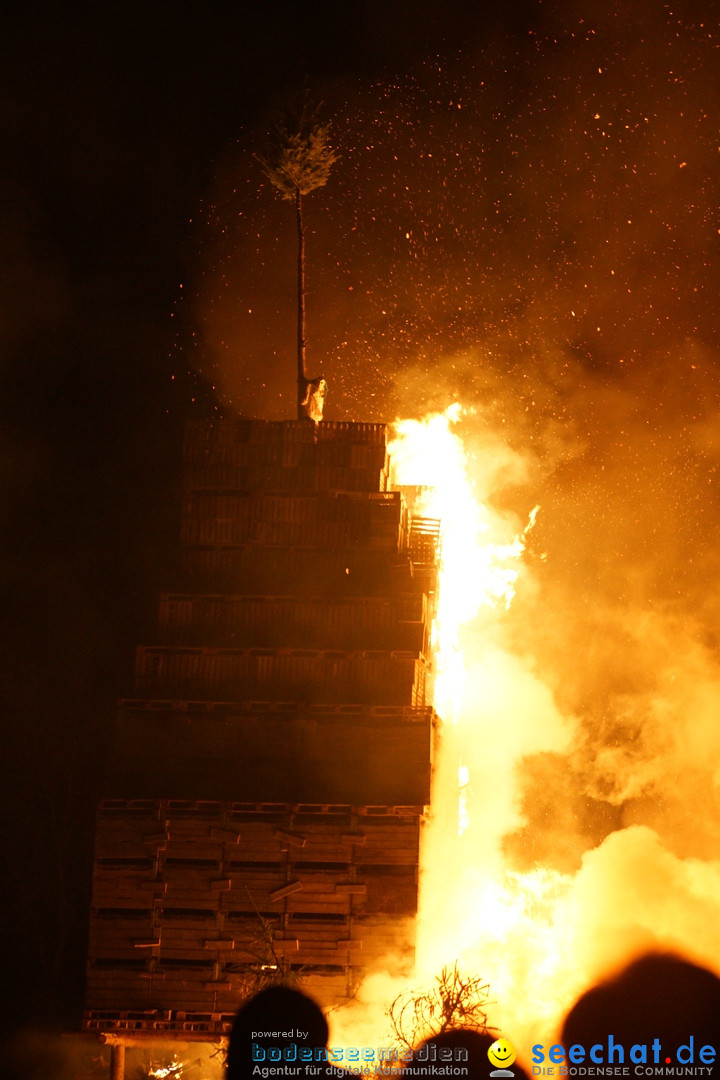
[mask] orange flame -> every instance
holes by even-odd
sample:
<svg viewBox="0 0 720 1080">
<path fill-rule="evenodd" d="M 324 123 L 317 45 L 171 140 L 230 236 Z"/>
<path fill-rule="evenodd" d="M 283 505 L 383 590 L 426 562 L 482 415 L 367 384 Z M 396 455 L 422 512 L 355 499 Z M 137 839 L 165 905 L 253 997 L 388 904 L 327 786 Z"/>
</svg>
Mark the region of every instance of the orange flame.
<svg viewBox="0 0 720 1080">
<path fill-rule="evenodd" d="M 521 876 L 504 870 L 500 844 L 504 830 L 516 823 L 513 802 L 512 764 L 517 751 L 493 732 L 493 719 L 503 713 L 502 698 L 512 684 L 515 698 L 519 673 L 493 643 L 492 625 L 498 606 L 508 607 L 514 595 L 526 533 L 535 521 L 536 507 L 525 527 L 508 536 L 508 525 L 477 498 L 477 462 L 471 462 L 461 439 L 453 430 L 463 415 L 458 404 L 417 421 L 400 421 L 389 448 L 397 485 L 423 486 L 419 512 L 441 520 L 441 550 L 433 643 L 436 672 L 434 702 L 445 728 L 434 781 L 433 812 L 423 851 L 417 956 L 419 975 L 429 978 L 452 957 L 486 977 L 492 969 L 492 993 L 507 999 L 530 966 L 530 955 L 542 956 L 543 978 L 549 977 L 557 942 L 547 942 L 553 902 L 562 891 L 561 876 L 545 870 Z M 500 964 L 488 960 L 488 956 L 505 956 Z M 476 753 L 479 743 L 486 743 L 483 754 Z M 527 750 L 527 738 L 518 749 Z"/>
<path fill-rule="evenodd" d="M 518 573 L 517 562 L 523 550 L 522 538 L 502 541 L 494 537 L 490 512 L 476 498 L 468 471 L 468 461 L 462 440 L 451 430 L 463 413 L 457 402 L 441 413 L 431 414 L 421 420 L 403 420 L 395 424 L 396 436 L 389 445 L 395 485 L 422 487 L 418 512 L 441 521 L 441 551 L 438 594 L 433 632 L 433 648 L 436 671 L 434 694 L 436 709 L 446 723 L 456 721 L 462 710 L 463 690 L 465 683 L 463 654 L 460 639 L 461 628 L 477 617 L 482 607 L 502 602 L 507 606 L 511 602 Z"/>
<path fill-rule="evenodd" d="M 489 982 L 493 1002 L 488 1021 L 511 1039 L 526 1067 L 531 1045 L 554 1038 L 565 1011 L 591 982 L 647 947 L 670 948 L 718 969 L 720 953 L 720 862 L 677 856 L 645 823 L 621 827 L 584 853 L 579 870 L 568 874 L 544 866 L 521 874 L 507 865 L 503 839 L 522 825 L 515 774 L 527 756 L 549 751 L 558 755 L 557 801 L 563 803 L 563 762 L 573 749 L 576 718 L 562 715 L 532 656 L 519 655 L 505 644 L 501 626 L 521 573 L 525 537 L 534 520 L 510 523 L 479 497 L 488 490 L 485 461 L 471 458 L 455 430 L 464 418 L 458 405 L 420 420 L 398 422 L 391 448 L 395 484 L 423 487 L 417 513 L 441 519 L 441 553 L 433 644 L 436 673 L 434 701 L 442 722 L 440 748 L 434 773 L 431 817 L 423 840 L 416 956 L 416 983 L 425 988 L 443 967 L 458 961 L 462 969 Z M 365 1031 L 381 1031 L 386 1008 L 407 985 L 380 971 L 367 980 L 358 999 L 366 1004 Z M 357 1014 L 340 1022 L 357 1042 Z"/>
</svg>

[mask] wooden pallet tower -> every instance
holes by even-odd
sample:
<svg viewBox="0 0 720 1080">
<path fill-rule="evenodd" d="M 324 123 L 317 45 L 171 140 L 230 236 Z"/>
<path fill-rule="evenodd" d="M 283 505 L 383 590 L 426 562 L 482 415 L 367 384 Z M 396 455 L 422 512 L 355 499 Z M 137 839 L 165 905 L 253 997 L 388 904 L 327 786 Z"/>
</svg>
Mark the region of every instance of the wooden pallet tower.
<svg viewBox="0 0 720 1080">
<path fill-rule="evenodd" d="M 428 629 L 435 574 L 437 524 L 410 519 L 403 493 L 389 490 L 385 425 L 238 420 L 192 423 L 186 435 L 180 554 L 172 590 L 160 598 L 156 643 L 137 650 L 134 697 L 120 703 L 111 788 L 98 813 L 84 1028 L 121 1047 L 134 1038 L 216 1039 L 226 1034 L 239 1003 L 269 976 L 292 973 L 322 1005 L 338 1004 L 352 994 L 363 974 L 390 956 L 395 972 L 412 957 L 420 827 L 429 799 L 434 714 L 428 702 Z"/>
</svg>

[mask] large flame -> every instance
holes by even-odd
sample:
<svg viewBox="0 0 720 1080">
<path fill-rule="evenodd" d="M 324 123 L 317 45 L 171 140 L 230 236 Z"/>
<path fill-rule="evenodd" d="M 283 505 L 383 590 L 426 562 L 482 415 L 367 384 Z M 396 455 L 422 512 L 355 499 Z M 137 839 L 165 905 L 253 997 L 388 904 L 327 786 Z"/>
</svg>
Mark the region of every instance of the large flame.
<svg viewBox="0 0 720 1080">
<path fill-rule="evenodd" d="M 597 977 L 648 946 L 669 947 L 716 967 L 720 952 L 720 863 L 681 858 L 665 848 L 657 833 L 641 822 L 609 833 L 601 843 L 589 839 L 580 870 L 568 874 L 542 864 L 520 873 L 506 856 L 503 839 L 523 826 L 517 780 L 529 755 L 553 754 L 556 765 L 549 782 L 561 804 L 564 796 L 563 767 L 577 734 L 574 717 L 563 716 L 532 660 L 507 646 L 501 628 L 521 572 L 525 537 L 534 520 L 509 522 L 491 508 L 484 473 L 492 464 L 469 455 L 456 431 L 464 421 L 458 405 L 420 420 L 398 422 L 391 448 L 395 484 L 422 487 L 414 512 L 441 519 L 441 555 L 434 636 L 435 706 L 442 720 L 440 753 L 435 769 L 431 819 L 423 843 L 417 941 L 416 979 L 424 987 L 445 966 L 454 964 L 490 983 L 490 1023 L 512 1039 L 527 1066 L 530 1045 L 552 1038 L 572 1001 Z M 380 973 L 368 982 L 359 1000 L 388 1004 L 405 986 Z M 376 1035 L 381 1021 L 380 1011 L 372 1013 Z"/>
<path fill-rule="evenodd" d="M 492 627 L 498 609 L 510 606 L 520 570 L 526 532 L 534 522 L 536 507 L 525 526 L 514 531 L 478 497 L 486 487 L 479 474 L 484 462 L 471 459 L 455 429 L 463 413 L 456 403 L 443 412 L 399 422 L 390 449 L 396 484 L 422 487 L 418 512 L 441 519 L 441 542 L 433 649 L 436 670 L 434 702 L 444 726 L 434 782 L 432 819 L 423 847 L 417 958 L 418 976 L 428 978 L 451 959 L 460 959 L 465 967 L 492 979 L 492 994 L 506 1002 L 502 1012 L 513 1018 L 507 1004 L 521 981 L 520 1000 L 524 1000 L 528 978 L 541 978 L 546 987 L 560 964 L 556 942 L 550 939 L 553 910 L 564 890 L 562 876 L 546 869 L 523 875 L 505 869 L 500 845 L 504 831 L 516 823 L 512 774 L 518 750 L 528 751 L 527 737 L 516 749 L 508 735 L 518 725 L 506 723 L 507 699 L 520 704 L 525 676 L 495 645 Z M 548 734 L 531 739 L 533 747 L 556 746 L 563 740 L 559 725 L 551 723 Z M 544 1011 L 552 1014 L 557 1005 L 545 994 Z"/>
</svg>

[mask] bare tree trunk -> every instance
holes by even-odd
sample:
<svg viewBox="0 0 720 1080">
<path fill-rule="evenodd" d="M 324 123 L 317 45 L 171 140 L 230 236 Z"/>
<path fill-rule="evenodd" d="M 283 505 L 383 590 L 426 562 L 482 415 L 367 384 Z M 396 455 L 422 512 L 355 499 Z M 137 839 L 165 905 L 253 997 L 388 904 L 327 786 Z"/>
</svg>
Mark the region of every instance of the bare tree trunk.
<svg viewBox="0 0 720 1080">
<path fill-rule="evenodd" d="M 299 188 L 296 188 L 296 214 L 298 238 L 297 281 L 298 294 L 297 299 L 298 306 L 297 313 L 297 415 L 298 419 L 303 419 L 305 415 L 302 405 L 306 394 L 307 380 L 305 359 L 306 351 L 305 326 L 305 246 L 302 195 Z"/>
</svg>

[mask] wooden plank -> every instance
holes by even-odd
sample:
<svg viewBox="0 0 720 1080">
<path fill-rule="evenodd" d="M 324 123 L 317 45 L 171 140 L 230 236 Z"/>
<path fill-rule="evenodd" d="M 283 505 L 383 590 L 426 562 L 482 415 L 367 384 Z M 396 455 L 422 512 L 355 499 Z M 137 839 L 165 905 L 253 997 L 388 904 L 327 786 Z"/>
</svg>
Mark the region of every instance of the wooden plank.
<svg viewBox="0 0 720 1080">
<path fill-rule="evenodd" d="M 270 900 L 274 902 L 282 899 L 298 891 L 303 888 L 302 882 L 298 881 L 293 881 L 275 890 L 270 893 Z"/>
</svg>

